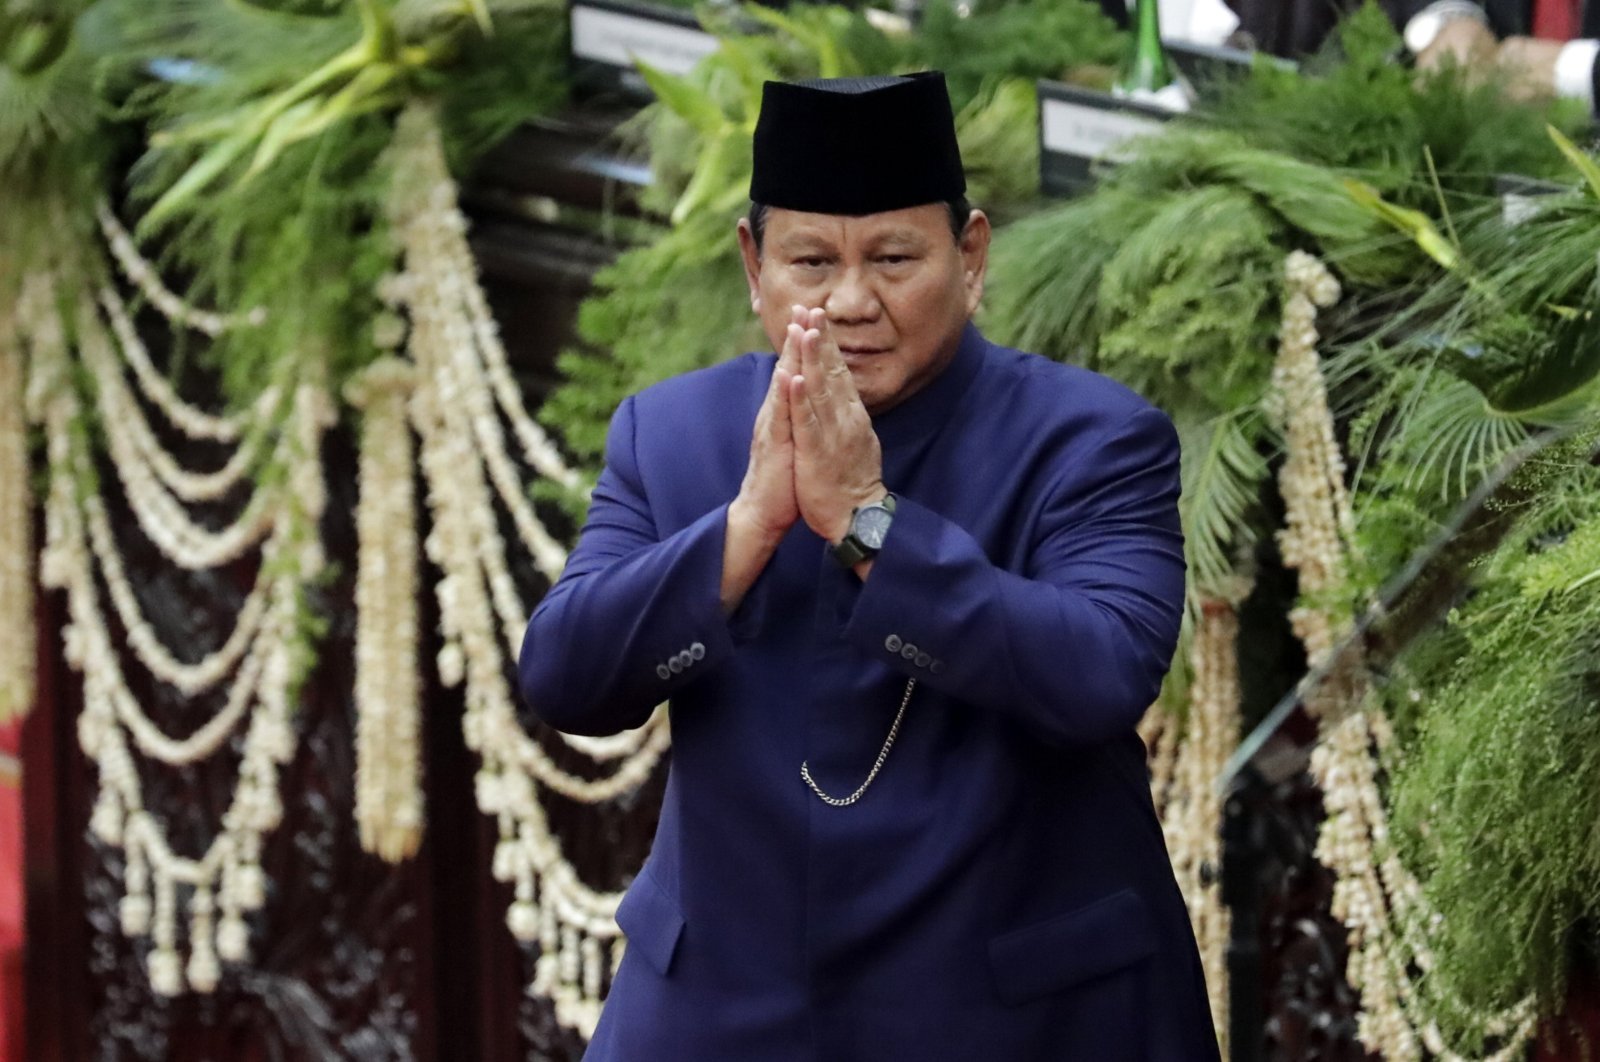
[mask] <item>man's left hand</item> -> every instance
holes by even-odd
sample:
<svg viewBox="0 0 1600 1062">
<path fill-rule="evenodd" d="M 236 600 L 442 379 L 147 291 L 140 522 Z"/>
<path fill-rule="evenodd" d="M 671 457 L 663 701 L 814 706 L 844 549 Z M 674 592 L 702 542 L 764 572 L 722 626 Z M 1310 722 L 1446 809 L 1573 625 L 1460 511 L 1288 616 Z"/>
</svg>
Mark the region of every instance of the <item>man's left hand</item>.
<svg viewBox="0 0 1600 1062">
<path fill-rule="evenodd" d="M 882 480 L 881 448 L 868 413 L 857 392 L 848 365 L 833 338 L 824 310 L 811 308 L 806 317 L 806 327 L 790 324 L 791 334 L 796 332 L 801 354 L 801 370 L 791 381 L 790 406 L 795 452 L 795 488 L 800 517 L 817 534 L 832 544 L 841 541 L 849 530 L 854 509 L 883 499 L 887 492 Z"/>
</svg>

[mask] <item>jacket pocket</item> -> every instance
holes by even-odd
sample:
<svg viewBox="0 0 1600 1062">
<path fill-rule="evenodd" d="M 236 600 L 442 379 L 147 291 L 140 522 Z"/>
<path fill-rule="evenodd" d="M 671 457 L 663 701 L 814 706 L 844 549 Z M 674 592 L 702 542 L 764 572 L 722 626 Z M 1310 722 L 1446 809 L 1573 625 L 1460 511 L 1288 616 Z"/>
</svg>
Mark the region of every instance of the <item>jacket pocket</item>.
<svg viewBox="0 0 1600 1062">
<path fill-rule="evenodd" d="M 1156 927 L 1147 905 L 1139 893 L 1127 888 L 1087 906 L 992 938 L 988 946 L 991 971 L 997 992 L 1004 1004 L 1016 1005 L 1081 984 L 1132 965 L 1151 956 L 1157 949 Z"/>
<path fill-rule="evenodd" d="M 664 891 L 646 866 L 640 872 L 621 900 L 615 916 L 617 924 L 627 938 L 629 949 L 636 949 L 656 971 L 664 976 L 668 973 L 685 921 L 676 904 Z"/>
</svg>

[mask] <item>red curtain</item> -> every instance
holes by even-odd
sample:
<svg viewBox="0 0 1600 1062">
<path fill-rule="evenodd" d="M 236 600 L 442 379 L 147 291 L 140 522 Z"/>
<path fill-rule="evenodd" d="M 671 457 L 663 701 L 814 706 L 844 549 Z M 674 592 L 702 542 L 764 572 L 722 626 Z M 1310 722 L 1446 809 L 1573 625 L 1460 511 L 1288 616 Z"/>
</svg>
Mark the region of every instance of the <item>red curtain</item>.
<svg viewBox="0 0 1600 1062">
<path fill-rule="evenodd" d="M 17 758 L 20 741 L 20 720 L 0 727 L 0 1062 L 22 1062 L 24 1057 L 23 888 L 23 845 L 20 776 Z"/>
</svg>

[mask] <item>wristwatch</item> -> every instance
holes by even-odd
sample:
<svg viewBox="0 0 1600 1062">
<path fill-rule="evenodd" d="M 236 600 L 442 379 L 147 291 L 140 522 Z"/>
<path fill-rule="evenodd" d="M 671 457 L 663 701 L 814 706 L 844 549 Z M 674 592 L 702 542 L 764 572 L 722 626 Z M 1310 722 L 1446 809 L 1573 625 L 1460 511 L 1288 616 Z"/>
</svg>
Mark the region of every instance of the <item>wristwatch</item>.
<svg viewBox="0 0 1600 1062">
<path fill-rule="evenodd" d="M 853 509 L 849 530 L 841 541 L 829 547 L 836 560 L 845 568 L 851 568 L 861 561 L 872 558 L 881 550 L 892 521 L 896 502 L 895 497 L 891 492 L 880 501 Z"/>
<path fill-rule="evenodd" d="M 1459 19 L 1470 19 L 1487 25 L 1487 18 L 1482 7 L 1470 0 L 1437 0 L 1409 19 L 1403 30 L 1403 40 L 1408 51 L 1413 55 L 1418 55 L 1431 45 L 1447 22 Z"/>
</svg>

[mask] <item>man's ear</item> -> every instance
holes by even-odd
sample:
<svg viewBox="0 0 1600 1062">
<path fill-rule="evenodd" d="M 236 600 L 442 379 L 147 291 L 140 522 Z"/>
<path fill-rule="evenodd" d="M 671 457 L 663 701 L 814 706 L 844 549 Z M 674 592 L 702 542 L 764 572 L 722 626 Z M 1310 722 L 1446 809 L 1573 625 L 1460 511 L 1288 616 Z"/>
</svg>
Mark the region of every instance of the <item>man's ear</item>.
<svg viewBox="0 0 1600 1062">
<path fill-rule="evenodd" d="M 740 218 L 736 228 L 740 251 L 750 295 L 752 309 L 758 316 L 761 312 L 760 283 L 761 253 L 757 247 L 753 232 L 748 218 Z"/>
<path fill-rule="evenodd" d="M 970 214 L 958 243 L 958 249 L 963 261 L 963 282 L 969 316 L 976 312 L 984 290 L 989 250 L 992 232 L 989 220 L 983 211 L 974 209 Z"/>
</svg>

